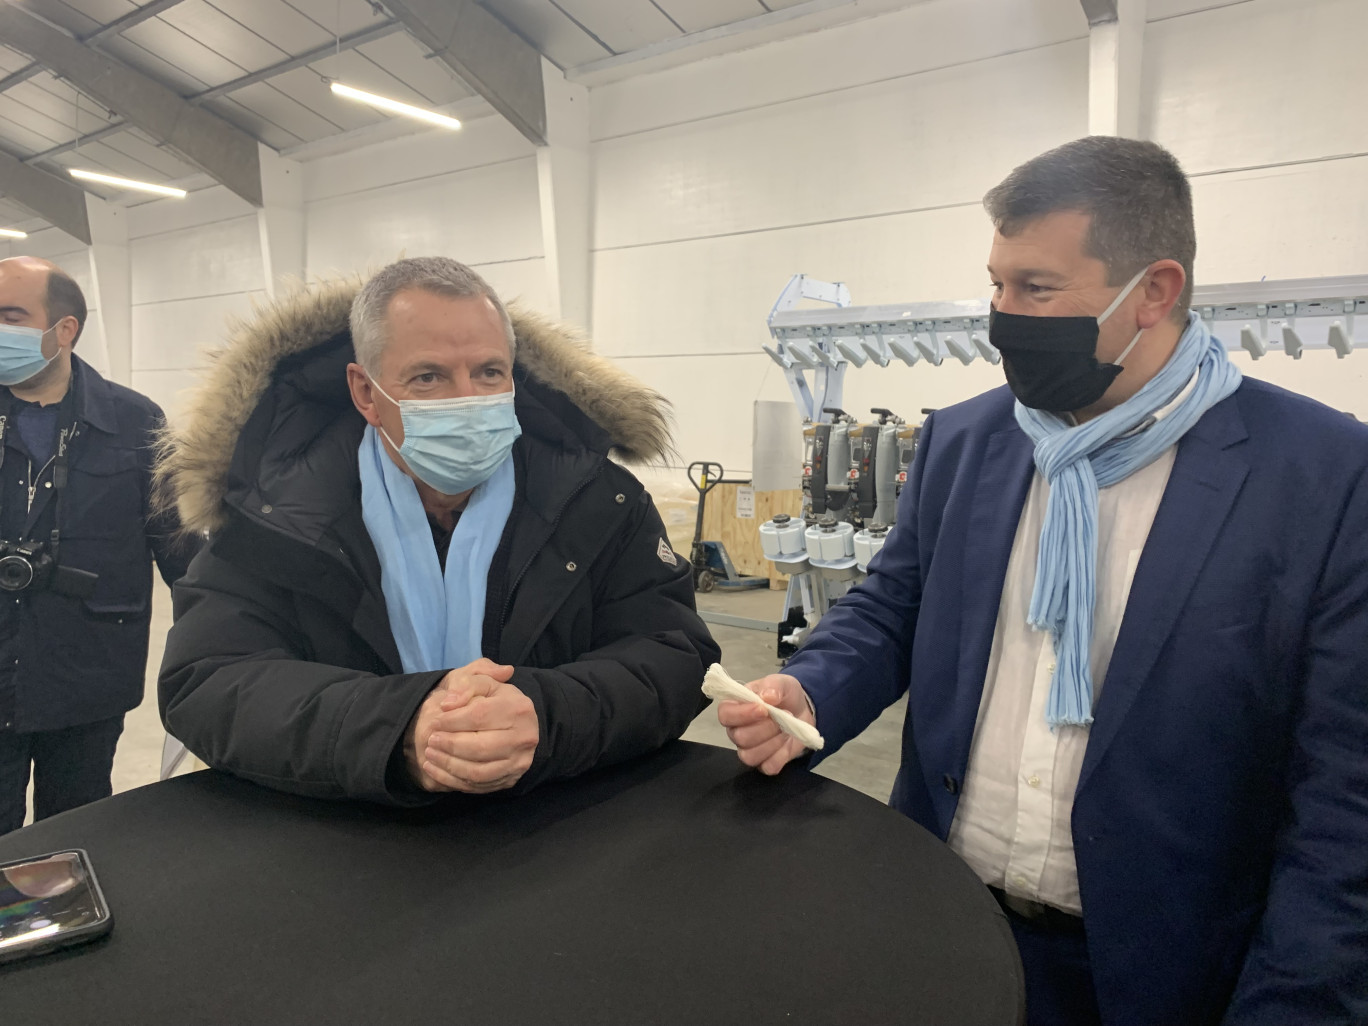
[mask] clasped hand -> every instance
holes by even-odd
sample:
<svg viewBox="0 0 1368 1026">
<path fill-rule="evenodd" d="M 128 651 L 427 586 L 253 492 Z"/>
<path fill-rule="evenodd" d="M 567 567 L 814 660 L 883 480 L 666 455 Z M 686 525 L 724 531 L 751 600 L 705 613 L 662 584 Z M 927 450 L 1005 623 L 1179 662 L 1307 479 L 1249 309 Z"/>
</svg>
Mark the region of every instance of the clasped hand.
<svg viewBox="0 0 1368 1026">
<path fill-rule="evenodd" d="M 510 681 L 514 668 L 482 658 L 464 667 L 451 670 L 427 696 L 412 720 L 405 742 L 405 754 L 410 776 L 426 791 L 437 792 L 487 793 L 513 787 L 531 766 L 539 738 L 539 725 L 533 702 Z"/>
</svg>

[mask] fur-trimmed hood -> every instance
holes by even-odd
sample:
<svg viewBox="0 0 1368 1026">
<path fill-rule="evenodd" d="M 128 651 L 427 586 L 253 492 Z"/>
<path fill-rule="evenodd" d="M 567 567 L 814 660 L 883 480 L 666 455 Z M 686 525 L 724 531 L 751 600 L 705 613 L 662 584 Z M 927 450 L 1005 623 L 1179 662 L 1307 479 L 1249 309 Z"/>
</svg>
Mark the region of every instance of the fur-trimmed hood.
<svg viewBox="0 0 1368 1026">
<path fill-rule="evenodd" d="M 227 343 L 209 354 L 209 365 L 184 405 L 178 424 L 164 433 L 159 450 L 157 481 L 162 500 L 175 502 L 183 527 L 194 532 L 213 531 L 224 525 L 230 470 L 242 433 L 284 360 L 294 364 L 309 350 L 332 344 L 347 333 L 351 303 L 362 282 L 355 277 L 302 287 L 257 308 L 252 318 L 231 324 Z M 616 455 L 628 462 L 647 463 L 663 460 L 671 453 L 670 402 L 608 361 L 591 353 L 583 335 L 513 303 L 509 309 L 518 345 L 515 365 L 530 381 L 562 395 L 604 434 Z"/>
</svg>

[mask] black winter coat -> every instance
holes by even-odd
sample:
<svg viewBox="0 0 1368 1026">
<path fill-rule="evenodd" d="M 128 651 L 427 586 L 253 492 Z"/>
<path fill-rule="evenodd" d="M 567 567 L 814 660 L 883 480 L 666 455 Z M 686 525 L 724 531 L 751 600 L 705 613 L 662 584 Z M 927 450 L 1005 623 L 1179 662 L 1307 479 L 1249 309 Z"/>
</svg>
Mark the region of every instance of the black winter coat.
<svg viewBox="0 0 1368 1026">
<path fill-rule="evenodd" d="M 24 732 L 51 731 L 118 716 L 141 703 L 147 669 L 153 560 L 169 585 L 184 573 L 199 541 L 183 535 L 173 512 L 152 513 L 151 490 L 154 440 L 163 422 L 162 411 L 147 397 L 107 380 L 78 357 L 74 357 L 70 404 L 77 431 L 70 448 L 67 486 L 61 499 L 59 564 L 99 575 L 92 594 L 84 598 L 59 593 L 50 587 L 31 587 L 16 593 L 0 592 L 0 728 Z M 34 502 L 28 510 L 25 481 L 29 455 L 16 430 L 5 430 L 0 491 L 0 528 L 10 542 L 23 538 L 47 542 L 57 517 L 52 465 L 33 467 Z M 10 391 L 0 387 L 0 417 L 10 409 Z"/>
<path fill-rule="evenodd" d="M 365 425 L 346 392 L 345 365 L 353 358 L 349 335 L 343 330 L 280 360 L 235 441 L 226 474 L 207 488 L 220 495 L 210 542 L 175 591 L 175 617 L 160 678 L 161 707 L 168 730 L 210 765 L 266 785 L 303 794 L 411 805 L 431 798 L 407 781 L 400 750 L 407 725 L 443 672 L 404 674 L 387 619 L 377 557 L 361 517 L 357 451 Z M 549 379 L 561 378 L 572 390 L 598 387 L 582 372 L 603 369 L 610 389 L 638 386 L 574 347 L 545 322 L 514 316 L 519 335 L 516 409 L 524 432 L 514 448 L 518 495 L 489 576 L 483 654 L 516 669 L 511 681 L 534 702 L 541 731 L 534 761 L 517 790 L 645 753 L 678 736 L 703 705 L 699 683 L 719 651 L 695 611 L 688 562 L 671 552 L 660 517 L 640 482 L 606 456 L 614 439 Z M 167 469 L 194 521 L 204 483 L 198 470 L 186 470 L 201 454 L 183 438 Z M 336 324 L 326 291 L 319 308 L 286 320 L 307 339 Z M 247 351 L 247 365 L 279 333 L 270 330 L 279 310 L 227 352 L 230 376 L 233 348 Z M 217 400 L 209 399 L 207 425 L 224 414 Z M 578 373 L 563 375 L 557 366 L 566 359 Z"/>
</svg>

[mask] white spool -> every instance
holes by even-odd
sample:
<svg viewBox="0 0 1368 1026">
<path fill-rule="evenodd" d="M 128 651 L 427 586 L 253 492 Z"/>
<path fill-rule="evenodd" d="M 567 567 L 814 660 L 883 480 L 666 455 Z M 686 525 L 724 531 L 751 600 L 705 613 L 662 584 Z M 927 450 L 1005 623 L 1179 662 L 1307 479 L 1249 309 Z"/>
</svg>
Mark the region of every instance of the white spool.
<svg viewBox="0 0 1368 1026">
<path fill-rule="evenodd" d="M 821 530 L 820 535 L 821 558 L 826 561 L 835 561 L 850 557 L 854 554 L 854 527 L 848 523 L 842 522 L 834 525 L 835 530 Z"/>
<path fill-rule="evenodd" d="M 790 517 L 785 514 L 779 514 L 759 528 L 764 556 L 773 559 L 790 559 L 803 556 L 805 550 L 803 522 Z"/>
</svg>

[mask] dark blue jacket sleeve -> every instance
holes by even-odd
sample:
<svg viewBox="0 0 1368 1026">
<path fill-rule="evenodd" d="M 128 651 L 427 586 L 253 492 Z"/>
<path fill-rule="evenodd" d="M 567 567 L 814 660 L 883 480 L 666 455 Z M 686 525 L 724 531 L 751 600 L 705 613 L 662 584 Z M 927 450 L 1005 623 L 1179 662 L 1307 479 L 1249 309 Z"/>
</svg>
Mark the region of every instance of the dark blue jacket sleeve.
<svg viewBox="0 0 1368 1026">
<path fill-rule="evenodd" d="M 783 671 L 798 679 L 812 700 L 826 747 L 813 764 L 859 734 L 908 689 L 910 657 L 922 592 L 922 573 L 918 526 L 918 511 L 927 458 L 932 446 L 932 418 L 928 416 L 905 488 L 899 499 L 897 522 L 881 552 L 871 561 L 867 578 L 831 608 Z"/>
<path fill-rule="evenodd" d="M 1265 911 L 1242 969 L 1225 1021 L 1230 1026 L 1271 1026 L 1289 1023 L 1343 1024 L 1368 1022 L 1368 476 L 1361 476 L 1343 512 L 1335 542 L 1324 567 L 1307 628 L 1302 705 L 1295 727 L 1287 796 L 1290 805 L 1278 844 Z"/>
</svg>

